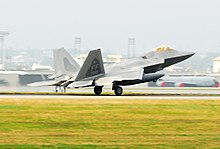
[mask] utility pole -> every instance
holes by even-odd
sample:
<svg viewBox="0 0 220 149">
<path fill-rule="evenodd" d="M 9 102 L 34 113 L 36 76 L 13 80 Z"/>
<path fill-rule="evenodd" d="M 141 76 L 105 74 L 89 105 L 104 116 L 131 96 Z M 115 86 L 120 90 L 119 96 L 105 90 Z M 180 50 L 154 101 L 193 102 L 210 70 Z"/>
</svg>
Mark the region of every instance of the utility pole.
<svg viewBox="0 0 220 149">
<path fill-rule="evenodd" d="M 1 62 L 2 68 L 0 69 L 4 70 L 5 68 L 5 62 L 4 49 L 4 37 L 10 34 L 8 33 L 10 32 L 4 31 L 0 31 L 0 35 L 1 45 Z"/>
<path fill-rule="evenodd" d="M 128 38 L 128 58 L 130 58 L 133 57 L 131 58 L 135 57 L 135 38 Z"/>
</svg>

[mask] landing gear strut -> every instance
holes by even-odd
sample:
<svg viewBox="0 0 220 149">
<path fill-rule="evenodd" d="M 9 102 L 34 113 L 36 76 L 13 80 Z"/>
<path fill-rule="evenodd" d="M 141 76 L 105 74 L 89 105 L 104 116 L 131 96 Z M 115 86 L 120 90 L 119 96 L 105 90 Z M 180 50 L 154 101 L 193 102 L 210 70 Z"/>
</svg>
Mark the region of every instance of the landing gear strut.
<svg viewBox="0 0 220 149">
<path fill-rule="evenodd" d="M 95 86 L 94 88 L 94 92 L 96 95 L 100 95 L 102 92 L 102 90 L 103 86 Z"/>
<path fill-rule="evenodd" d="M 63 94 L 64 93 L 66 92 L 66 88 L 62 86 L 61 85 L 60 90 Z"/>
<path fill-rule="evenodd" d="M 56 86 L 55 88 L 55 92 L 59 92 L 63 93 L 66 92 L 66 88 L 62 86 Z"/>
<path fill-rule="evenodd" d="M 58 93 L 59 91 L 59 87 L 57 85 L 55 88 L 55 92 Z"/>
<path fill-rule="evenodd" d="M 122 95 L 123 91 L 122 87 L 119 86 L 115 84 L 113 84 L 112 90 L 114 90 L 115 95 L 119 96 Z"/>
</svg>

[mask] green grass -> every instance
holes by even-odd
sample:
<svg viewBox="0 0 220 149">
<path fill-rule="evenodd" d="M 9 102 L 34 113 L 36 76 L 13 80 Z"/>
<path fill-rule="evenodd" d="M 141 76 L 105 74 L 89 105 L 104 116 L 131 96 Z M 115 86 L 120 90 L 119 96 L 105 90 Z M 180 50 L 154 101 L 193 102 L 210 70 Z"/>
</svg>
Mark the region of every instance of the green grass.
<svg viewBox="0 0 220 149">
<path fill-rule="evenodd" d="M 93 148 L 97 149 L 106 148 L 191 148 L 220 148 L 220 100 L 104 100 L 63 100 L 59 99 L 49 100 L 27 99 L 29 100 L 13 99 L 0 99 L 0 148 L 77 148 Z"/>
</svg>

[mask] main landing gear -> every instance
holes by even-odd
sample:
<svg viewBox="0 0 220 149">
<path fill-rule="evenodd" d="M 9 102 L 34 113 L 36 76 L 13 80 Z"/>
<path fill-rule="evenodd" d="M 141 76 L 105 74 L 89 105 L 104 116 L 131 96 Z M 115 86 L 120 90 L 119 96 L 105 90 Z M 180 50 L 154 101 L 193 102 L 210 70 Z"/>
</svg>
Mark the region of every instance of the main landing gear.
<svg viewBox="0 0 220 149">
<path fill-rule="evenodd" d="M 100 95 L 102 92 L 102 90 L 103 86 L 95 86 L 94 88 L 94 92 L 96 95 Z"/>
<path fill-rule="evenodd" d="M 112 90 L 114 90 L 115 95 L 119 96 L 122 95 L 123 91 L 122 87 L 119 86 L 114 84 L 112 88 Z M 100 95 L 102 92 L 102 90 L 103 86 L 95 86 L 94 88 L 94 92 L 96 95 Z"/>
<path fill-rule="evenodd" d="M 118 86 L 117 84 L 113 84 L 112 89 L 113 90 L 114 90 L 115 95 L 119 96 L 122 95 L 123 91 L 122 87 Z"/>
</svg>

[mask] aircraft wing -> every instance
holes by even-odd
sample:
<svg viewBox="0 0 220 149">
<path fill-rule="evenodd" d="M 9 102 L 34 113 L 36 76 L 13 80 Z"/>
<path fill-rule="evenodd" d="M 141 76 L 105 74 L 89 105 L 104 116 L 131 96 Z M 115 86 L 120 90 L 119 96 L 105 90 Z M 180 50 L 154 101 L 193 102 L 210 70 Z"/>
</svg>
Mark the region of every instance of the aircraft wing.
<svg viewBox="0 0 220 149">
<path fill-rule="evenodd" d="M 101 77 L 96 80 L 95 81 L 96 85 L 100 85 L 99 86 L 103 85 L 112 84 L 114 82 L 120 82 L 120 81 L 142 79 L 144 69 L 140 67 L 138 68 L 136 68 L 130 69 L 126 71 L 119 72 L 114 74 L 110 74 L 107 76 Z"/>
<path fill-rule="evenodd" d="M 111 84 L 116 81 L 133 80 L 138 79 L 142 79 L 144 69 L 142 68 L 134 68 L 136 69 L 132 69 L 122 72 L 121 72 L 114 74 L 110 74 L 106 76 L 102 76 L 98 78 L 93 81 L 94 80 L 85 80 L 75 81 L 68 85 L 68 88 L 74 88 L 87 87 L 95 85 L 101 86 Z"/>
</svg>

